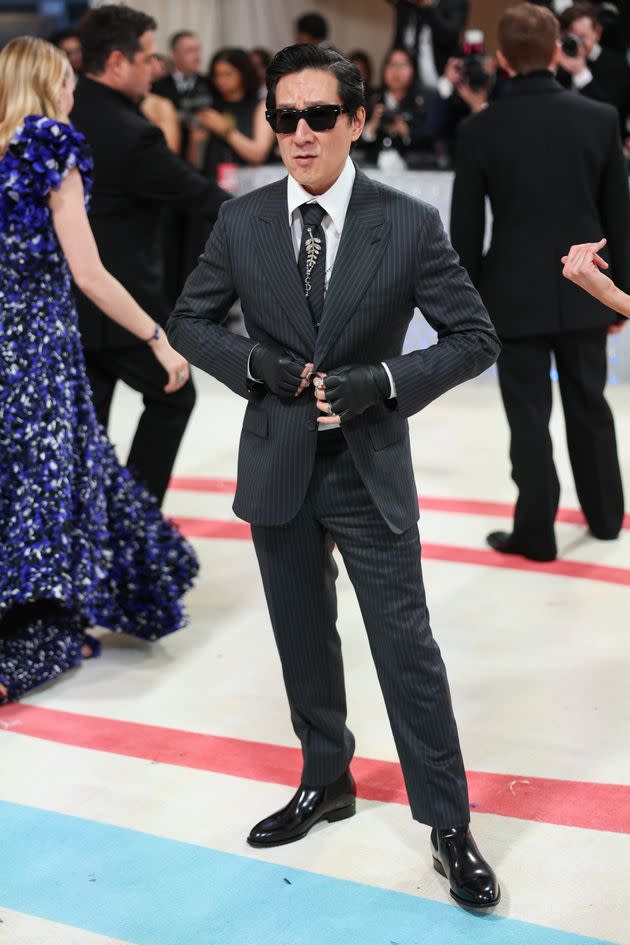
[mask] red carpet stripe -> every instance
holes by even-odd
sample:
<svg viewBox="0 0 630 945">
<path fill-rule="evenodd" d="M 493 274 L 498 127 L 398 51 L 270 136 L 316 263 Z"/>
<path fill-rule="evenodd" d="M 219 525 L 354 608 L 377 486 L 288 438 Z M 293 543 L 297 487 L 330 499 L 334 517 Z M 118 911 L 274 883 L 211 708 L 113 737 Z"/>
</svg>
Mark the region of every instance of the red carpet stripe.
<svg viewBox="0 0 630 945">
<path fill-rule="evenodd" d="M 42 708 L 25 704 L 14 704 L 0 708 L 0 729 L 61 744 L 260 781 L 290 785 L 298 784 L 301 768 L 301 752 L 296 748 L 172 729 Z M 470 771 L 467 775 L 471 802 L 477 812 L 567 826 L 630 834 L 630 786 L 549 779 Z M 398 763 L 355 757 L 352 766 L 358 785 L 359 796 L 367 800 L 405 804 L 407 797 Z"/>
<path fill-rule="evenodd" d="M 509 503 L 447 497 L 439 497 L 419 496 L 420 510 L 469 515 L 512 518 L 514 506 Z M 235 494 L 236 480 L 199 477 L 185 477 L 181 476 L 172 478 L 169 488 L 174 491 L 189 491 L 201 493 L 224 494 Z M 579 509 L 560 508 L 555 521 L 571 524 L 582 525 L 586 524 L 583 514 Z M 623 528 L 630 530 L 630 514 L 625 514 Z"/>
<path fill-rule="evenodd" d="M 459 563 L 576 578 L 617 585 L 630 586 L 630 569 L 562 559 L 547 563 L 534 562 L 519 556 L 501 555 L 489 549 L 478 549 L 432 543 L 422 543 L 422 553 L 424 559 Z M 197 538 L 251 540 L 250 526 L 245 522 L 190 518 L 179 516 L 173 518 L 187 537 Z"/>
</svg>

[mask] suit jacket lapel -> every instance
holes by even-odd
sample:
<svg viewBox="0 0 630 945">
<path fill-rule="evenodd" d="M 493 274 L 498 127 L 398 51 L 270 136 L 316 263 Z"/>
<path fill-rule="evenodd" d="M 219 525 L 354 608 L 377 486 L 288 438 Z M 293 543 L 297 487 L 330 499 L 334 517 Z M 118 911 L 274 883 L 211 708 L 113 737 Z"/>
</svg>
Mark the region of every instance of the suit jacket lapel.
<svg viewBox="0 0 630 945">
<path fill-rule="evenodd" d="M 288 219 L 287 182 L 286 178 L 269 187 L 267 199 L 257 218 L 253 222 L 255 237 L 255 246 L 271 287 L 284 314 L 294 325 L 304 343 L 304 354 L 308 354 L 314 350 L 316 333 L 297 265 Z"/>
<path fill-rule="evenodd" d="M 326 296 L 321 324 L 315 348 L 315 365 L 320 365 L 356 309 L 377 269 L 388 243 L 392 224 L 384 217 L 377 188 L 364 173 L 358 170 L 334 266 Z"/>
</svg>

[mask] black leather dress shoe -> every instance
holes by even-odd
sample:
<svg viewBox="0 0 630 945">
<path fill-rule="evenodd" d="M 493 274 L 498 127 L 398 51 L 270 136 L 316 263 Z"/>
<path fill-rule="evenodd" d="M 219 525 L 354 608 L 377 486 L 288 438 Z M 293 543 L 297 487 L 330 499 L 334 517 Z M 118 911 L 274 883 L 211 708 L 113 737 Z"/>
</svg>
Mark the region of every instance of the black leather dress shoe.
<svg viewBox="0 0 630 945">
<path fill-rule="evenodd" d="M 467 824 L 466 825 L 443 829 L 433 829 L 431 833 L 431 844 L 434 866 L 437 872 L 449 879 L 451 897 L 461 905 L 472 908 L 489 908 L 497 905 L 501 897 L 500 888 L 493 870 L 480 854 Z"/>
<path fill-rule="evenodd" d="M 271 815 L 254 826 L 246 840 L 251 846 L 268 847 L 294 842 L 304 837 L 314 825 L 323 820 L 331 822 L 347 819 L 356 813 L 356 785 L 351 774 L 348 770 L 335 783 L 322 787 L 312 787 L 302 784 L 288 804 L 282 809 Z"/>
<path fill-rule="evenodd" d="M 495 531 L 487 535 L 486 540 L 488 545 L 495 550 L 505 554 L 509 554 L 520 555 L 534 561 L 545 562 L 553 561 L 556 557 L 556 553 L 540 554 L 524 550 L 515 543 L 511 533 L 500 531 Z"/>
</svg>

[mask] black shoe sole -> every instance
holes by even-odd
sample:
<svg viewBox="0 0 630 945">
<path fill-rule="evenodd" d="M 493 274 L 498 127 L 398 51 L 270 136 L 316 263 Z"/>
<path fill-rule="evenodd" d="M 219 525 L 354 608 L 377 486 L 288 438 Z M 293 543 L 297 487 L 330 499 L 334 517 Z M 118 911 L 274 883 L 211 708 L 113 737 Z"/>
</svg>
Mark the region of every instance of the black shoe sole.
<svg viewBox="0 0 630 945">
<path fill-rule="evenodd" d="M 482 909 L 492 908 L 499 904 L 501 897 L 501 892 L 499 887 L 497 898 L 489 902 L 480 903 L 476 903 L 458 896 L 449 887 L 450 896 L 461 906 L 477 910 Z M 448 878 L 440 860 L 433 856 L 433 863 L 435 871 L 447 879 Z"/>
<path fill-rule="evenodd" d="M 315 821 L 303 832 L 294 836 L 280 840 L 260 841 L 247 838 L 247 843 L 251 846 L 260 848 L 263 847 L 273 847 L 283 845 L 294 842 L 304 838 L 315 825 L 323 821 L 327 821 L 331 823 L 348 819 L 356 814 L 356 802 L 346 806 L 322 815 L 322 816 Z"/>
</svg>

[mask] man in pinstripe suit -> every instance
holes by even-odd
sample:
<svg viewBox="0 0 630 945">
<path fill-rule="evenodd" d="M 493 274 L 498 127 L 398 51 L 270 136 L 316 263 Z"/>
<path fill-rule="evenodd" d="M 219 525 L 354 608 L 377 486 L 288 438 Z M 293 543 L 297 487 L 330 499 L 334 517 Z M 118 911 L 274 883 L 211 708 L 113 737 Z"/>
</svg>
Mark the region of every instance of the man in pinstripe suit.
<svg viewBox="0 0 630 945">
<path fill-rule="evenodd" d="M 360 137 L 365 118 L 362 84 L 357 70 L 334 50 L 298 44 L 279 52 L 268 69 L 268 118 L 276 134 L 289 177 L 224 205 L 198 266 L 188 280 L 168 325 L 170 343 L 191 361 L 248 401 L 240 442 L 235 513 L 250 522 L 295 729 L 303 747 L 302 784 L 287 806 L 254 826 L 247 840 L 254 846 L 270 846 L 302 839 L 316 822 L 341 820 L 355 813 L 355 785 L 349 770 L 355 742 L 346 724 L 346 703 L 340 640 L 336 628 L 334 543 L 338 545 L 358 597 L 405 777 L 413 818 L 430 826 L 434 866 L 449 879 L 452 897 L 464 905 L 488 907 L 500 901 L 495 874 L 480 854 L 470 833 L 467 785 L 444 665 L 430 628 L 421 573 L 417 494 L 413 474 L 407 419 L 443 393 L 494 363 L 500 346 L 485 310 L 449 243 L 436 209 L 369 180 L 349 160 L 350 145 Z M 405 334 L 416 305 L 439 334 L 436 346 L 401 355 Z M 249 339 L 229 332 L 222 324 L 235 298 L 240 297 Z"/>
</svg>

